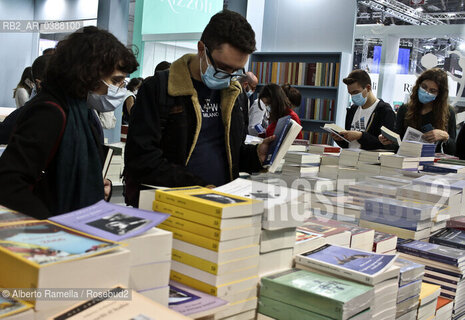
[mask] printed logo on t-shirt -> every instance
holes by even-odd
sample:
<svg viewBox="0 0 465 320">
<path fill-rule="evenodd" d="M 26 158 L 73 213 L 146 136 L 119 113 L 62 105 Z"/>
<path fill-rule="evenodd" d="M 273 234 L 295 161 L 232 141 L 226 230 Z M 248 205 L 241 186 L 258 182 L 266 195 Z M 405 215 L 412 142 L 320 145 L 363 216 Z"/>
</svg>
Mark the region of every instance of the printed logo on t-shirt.
<svg viewBox="0 0 465 320">
<path fill-rule="evenodd" d="M 351 130 L 361 131 L 365 131 L 366 129 L 365 121 L 365 117 L 361 117 L 361 118 L 351 125 Z"/>
<path fill-rule="evenodd" d="M 213 118 L 218 117 L 220 116 L 219 111 L 219 105 L 218 103 L 214 103 L 209 99 L 204 99 L 205 103 L 201 106 L 202 112 L 202 117 L 205 118 Z"/>
</svg>

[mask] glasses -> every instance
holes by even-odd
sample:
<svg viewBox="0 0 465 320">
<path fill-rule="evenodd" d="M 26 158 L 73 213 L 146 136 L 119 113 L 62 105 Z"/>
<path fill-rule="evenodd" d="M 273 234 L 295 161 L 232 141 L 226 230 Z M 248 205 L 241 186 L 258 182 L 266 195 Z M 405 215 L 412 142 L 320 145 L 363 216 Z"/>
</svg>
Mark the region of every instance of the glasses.
<svg viewBox="0 0 465 320">
<path fill-rule="evenodd" d="M 213 59 L 207 47 L 205 47 L 206 53 L 208 57 L 208 58 L 211 62 L 213 67 L 215 70 L 215 72 L 213 76 L 218 79 L 225 79 L 229 77 L 233 81 L 239 80 L 241 78 L 245 76 L 245 70 L 246 69 L 242 68 L 236 70 L 232 73 L 227 72 L 221 69 L 216 67 L 215 61 Z"/>
</svg>

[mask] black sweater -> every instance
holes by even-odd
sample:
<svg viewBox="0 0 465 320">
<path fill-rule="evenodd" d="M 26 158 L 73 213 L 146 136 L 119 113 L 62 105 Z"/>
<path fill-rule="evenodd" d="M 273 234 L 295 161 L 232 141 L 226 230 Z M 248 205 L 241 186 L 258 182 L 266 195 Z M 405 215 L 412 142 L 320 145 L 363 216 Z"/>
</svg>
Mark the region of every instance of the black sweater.
<svg viewBox="0 0 465 320">
<path fill-rule="evenodd" d="M 44 88 L 40 93 L 21 107 L 6 149 L 0 159 L 0 204 L 39 219 L 45 219 L 51 216 L 51 210 L 56 202 L 56 181 L 57 177 L 55 171 L 57 163 L 56 152 L 61 142 L 62 133 L 65 127 L 68 108 L 65 98 L 58 89 Z M 102 138 L 100 134 L 101 128 L 97 127 L 99 123 L 92 123 L 91 128 L 102 159 L 104 151 L 99 143 Z"/>
<path fill-rule="evenodd" d="M 456 118 L 454 109 L 450 105 L 449 107 L 450 115 L 448 121 L 447 127 L 447 131 L 449 135 L 449 139 L 444 142 L 438 143 L 436 148 L 436 152 L 443 152 L 447 154 L 454 155 L 456 148 Z M 407 105 L 403 104 L 399 109 L 397 113 L 396 132 L 403 138 L 408 126 L 405 122 L 405 118 L 407 111 Z M 434 123 L 433 118 L 433 111 L 422 115 L 421 126 Z M 421 131 L 421 127 L 419 128 L 414 128 Z"/>
<path fill-rule="evenodd" d="M 387 103 L 380 99 L 380 100 L 367 123 L 367 130 L 362 133 L 362 137 L 357 141 L 361 144 L 361 149 L 368 150 L 382 149 L 386 147 L 379 141 L 378 137 L 381 132 L 381 127 L 384 126 L 390 130 L 394 130 L 396 116 L 391 106 Z M 345 126 L 345 130 L 350 130 L 353 119 L 359 106 L 353 104 L 347 111 Z M 341 148 L 348 148 L 349 144 L 344 141 L 335 141 Z"/>
</svg>

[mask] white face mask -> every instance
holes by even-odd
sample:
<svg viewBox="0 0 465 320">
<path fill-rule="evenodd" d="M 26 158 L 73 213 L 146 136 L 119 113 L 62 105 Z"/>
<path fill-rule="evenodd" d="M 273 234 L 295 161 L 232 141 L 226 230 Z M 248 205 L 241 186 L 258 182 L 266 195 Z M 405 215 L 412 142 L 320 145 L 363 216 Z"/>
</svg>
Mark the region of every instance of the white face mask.
<svg viewBox="0 0 465 320">
<path fill-rule="evenodd" d="M 126 88 L 119 88 L 112 84 L 108 84 L 102 80 L 102 81 L 108 88 L 107 94 L 103 95 L 98 94 L 94 93 L 89 93 L 87 99 L 88 106 L 100 112 L 110 112 L 114 110 L 122 105 L 126 96 L 127 90 Z"/>
<path fill-rule="evenodd" d="M 133 93 L 136 95 L 137 95 L 138 91 L 138 89 L 136 89 L 136 91 L 135 89 Z"/>
</svg>

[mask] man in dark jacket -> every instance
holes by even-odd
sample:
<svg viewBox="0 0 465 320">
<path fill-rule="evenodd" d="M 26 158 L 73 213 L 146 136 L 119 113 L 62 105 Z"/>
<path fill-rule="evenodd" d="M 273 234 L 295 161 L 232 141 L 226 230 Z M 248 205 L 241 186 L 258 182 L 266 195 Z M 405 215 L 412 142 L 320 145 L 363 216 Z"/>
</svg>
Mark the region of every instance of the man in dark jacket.
<svg viewBox="0 0 465 320">
<path fill-rule="evenodd" d="M 249 23 L 239 14 L 225 10 L 213 16 L 203 32 L 201 39 L 198 43 L 198 53 L 186 55 L 173 62 L 169 71 L 158 72 L 140 88 L 130 121 L 125 153 L 126 203 L 138 207 L 138 194 L 142 184 L 174 187 L 194 185 L 211 186 L 219 186 L 236 178 L 241 171 L 251 172 L 260 170 L 268 149 L 268 145 L 274 138 L 267 139 L 259 146 L 244 145 L 245 133 L 243 114 L 237 98 L 241 91 L 241 87 L 237 80 L 245 74 L 244 67 L 250 53 L 255 50 L 255 35 Z"/>
<path fill-rule="evenodd" d="M 359 148 L 367 150 L 381 149 L 385 148 L 378 139 L 381 127 L 384 126 L 390 130 L 394 130 L 396 117 L 392 107 L 387 103 L 376 97 L 371 89 L 371 80 L 367 72 L 363 70 L 354 70 L 343 81 L 347 86 L 348 91 L 351 96 L 353 104 L 347 111 L 345 126 L 346 131 L 341 134 L 348 142 L 333 134 L 333 138 L 337 144 L 343 148 Z"/>
</svg>

